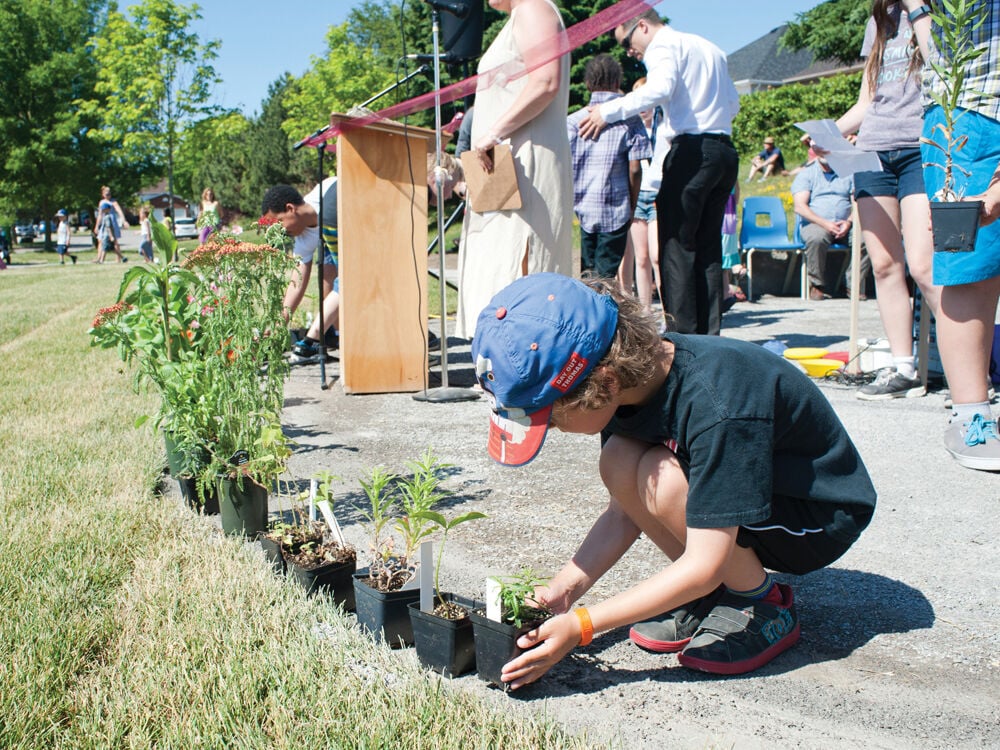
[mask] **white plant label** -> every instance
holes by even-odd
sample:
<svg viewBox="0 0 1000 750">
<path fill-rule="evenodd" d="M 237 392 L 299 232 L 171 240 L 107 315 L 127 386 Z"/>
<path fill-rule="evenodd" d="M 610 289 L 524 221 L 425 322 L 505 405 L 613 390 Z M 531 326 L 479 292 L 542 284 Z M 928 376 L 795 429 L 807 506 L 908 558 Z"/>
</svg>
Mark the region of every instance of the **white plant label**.
<svg viewBox="0 0 1000 750">
<path fill-rule="evenodd" d="M 420 550 L 419 578 L 420 582 L 420 609 L 424 612 L 432 612 L 434 608 L 433 553 L 433 541 L 425 541 L 421 543 Z"/>
<path fill-rule="evenodd" d="M 309 516 L 311 521 L 317 520 L 316 500 L 318 489 L 318 483 L 316 479 L 311 479 L 310 482 L 309 505 Z"/>
<path fill-rule="evenodd" d="M 486 581 L 485 587 L 486 605 L 486 615 L 488 619 L 498 622 L 502 621 L 501 620 L 500 583 L 491 578 Z"/>
<path fill-rule="evenodd" d="M 333 513 L 332 506 L 328 500 L 321 500 L 315 505 L 318 507 L 338 544 L 342 547 L 347 546 L 338 523 Z"/>
</svg>

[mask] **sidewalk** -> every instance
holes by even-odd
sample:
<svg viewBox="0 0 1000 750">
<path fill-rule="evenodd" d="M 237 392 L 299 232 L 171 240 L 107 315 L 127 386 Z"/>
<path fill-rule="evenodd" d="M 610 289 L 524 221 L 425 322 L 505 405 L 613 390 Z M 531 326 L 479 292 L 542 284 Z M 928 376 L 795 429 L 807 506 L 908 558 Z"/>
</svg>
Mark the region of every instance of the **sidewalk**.
<svg viewBox="0 0 1000 750">
<path fill-rule="evenodd" d="M 670 747 L 736 746 L 741 747 L 980 747 L 996 742 L 1000 719 L 1000 475 L 961 469 L 945 452 L 941 440 L 948 416 L 940 390 L 920 399 L 862 403 L 848 386 L 816 381 L 842 418 L 865 460 L 880 496 L 875 519 L 860 541 L 832 568 L 802 577 L 781 577 L 794 584 L 803 634 L 801 644 L 753 676 L 717 678 L 684 670 L 673 656 L 644 653 L 628 642 L 626 629 L 605 634 L 555 667 L 541 682 L 511 697 L 487 688 L 473 675 L 453 682 L 515 710 L 545 711 L 573 732 L 587 731 L 592 740 L 645 748 L 667 740 Z M 467 595 L 481 595 L 486 576 L 513 572 L 526 564 L 550 576 L 567 560 L 607 501 L 596 472 L 599 438 L 551 432 L 539 457 L 524 469 L 498 467 L 485 454 L 487 407 L 485 401 L 436 404 L 415 401 L 409 394 L 347 396 L 336 381 L 338 362 L 327 367 L 333 386 L 321 391 L 318 365 L 294 368 L 287 390 L 284 424 L 297 446 L 290 473 L 302 480 L 325 468 L 344 478 L 336 509 L 349 539 L 365 554 L 360 515 L 351 507 L 361 501 L 357 477 L 374 464 L 400 471 L 428 447 L 453 467 L 447 481 L 455 511 L 480 510 L 489 518 L 457 528 L 449 539 L 442 586 Z M 846 351 L 849 333 L 849 302 L 766 297 L 756 304 L 740 303 L 724 317 L 724 335 L 759 343 L 778 338 L 789 346 L 817 346 Z M 666 564 L 663 557 L 642 539 L 580 602 L 593 603 L 628 587 Z M 468 344 L 449 339 L 448 376 L 452 387 L 474 383 Z M 882 335 L 875 301 L 861 302 L 859 338 Z M 439 370 L 432 367 L 431 388 L 440 382 Z M 732 492 L 739 492 L 741 477 L 733 476 Z M 398 658 L 415 658 L 406 649 Z"/>
</svg>

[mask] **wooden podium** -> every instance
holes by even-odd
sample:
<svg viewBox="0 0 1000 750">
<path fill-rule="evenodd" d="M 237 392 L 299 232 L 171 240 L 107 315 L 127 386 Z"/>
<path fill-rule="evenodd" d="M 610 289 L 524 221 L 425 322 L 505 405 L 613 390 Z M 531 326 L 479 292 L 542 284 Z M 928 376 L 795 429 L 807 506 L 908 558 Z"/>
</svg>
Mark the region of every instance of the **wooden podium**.
<svg viewBox="0 0 1000 750">
<path fill-rule="evenodd" d="M 337 139 L 338 189 L 338 237 L 341 304 L 340 317 L 340 357 L 341 381 L 346 393 L 415 392 L 426 388 L 427 360 L 427 154 L 434 149 L 435 131 L 386 121 L 351 127 L 354 118 L 334 113 L 330 124 L 344 128 Z"/>
</svg>

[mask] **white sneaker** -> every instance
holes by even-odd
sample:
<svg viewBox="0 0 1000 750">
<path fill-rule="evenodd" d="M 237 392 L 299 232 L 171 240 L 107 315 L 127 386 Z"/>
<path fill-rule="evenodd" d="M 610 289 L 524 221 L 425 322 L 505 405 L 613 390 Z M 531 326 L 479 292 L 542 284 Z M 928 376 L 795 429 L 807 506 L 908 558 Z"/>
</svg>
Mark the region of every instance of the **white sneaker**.
<svg viewBox="0 0 1000 750">
<path fill-rule="evenodd" d="M 946 430 L 944 436 L 945 447 L 952 456 L 961 466 L 972 469 L 986 471 L 1000 471 L 1000 438 L 997 421 L 992 418 L 985 418 L 977 412 L 969 422 L 952 421 Z"/>
</svg>

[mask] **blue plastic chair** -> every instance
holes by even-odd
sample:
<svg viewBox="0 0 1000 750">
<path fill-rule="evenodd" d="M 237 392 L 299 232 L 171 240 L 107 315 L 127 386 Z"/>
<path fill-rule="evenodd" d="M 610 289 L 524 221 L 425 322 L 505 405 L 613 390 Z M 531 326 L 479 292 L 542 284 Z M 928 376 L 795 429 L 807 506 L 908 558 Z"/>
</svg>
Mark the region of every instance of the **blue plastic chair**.
<svg viewBox="0 0 1000 750">
<path fill-rule="evenodd" d="M 777 259 L 776 253 L 786 253 L 788 265 L 783 289 L 787 289 L 795 270 L 797 257 L 803 253 L 805 246 L 801 241 L 797 242 L 789 239 L 787 216 L 780 198 L 771 196 L 757 196 L 744 199 L 740 236 L 740 245 L 746 256 L 748 284 L 748 296 L 751 301 L 755 299 L 753 293 L 753 257 L 758 252 L 768 252 Z"/>
</svg>

